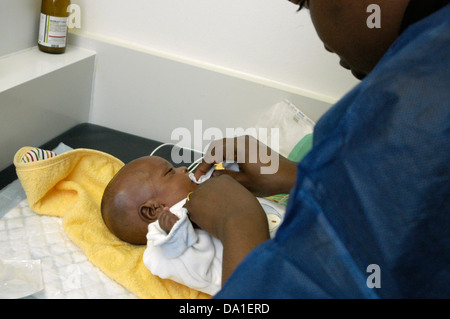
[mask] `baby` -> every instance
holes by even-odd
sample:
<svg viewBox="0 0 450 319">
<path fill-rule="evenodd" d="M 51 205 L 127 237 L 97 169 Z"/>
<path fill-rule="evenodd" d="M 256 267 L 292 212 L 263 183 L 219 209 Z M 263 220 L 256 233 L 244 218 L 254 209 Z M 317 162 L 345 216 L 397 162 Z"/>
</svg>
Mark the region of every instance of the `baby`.
<svg viewBox="0 0 450 319">
<path fill-rule="evenodd" d="M 222 243 L 190 222 L 187 211 L 183 206 L 189 193 L 194 192 L 197 186 L 212 174 L 212 170 L 199 181 L 184 167 L 174 168 L 172 164 L 160 157 L 154 156 L 145 156 L 137 159 L 127 164 L 115 175 L 106 188 L 102 200 L 101 207 L 102 217 L 108 229 L 120 239 L 129 243 L 138 245 L 147 244 L 147 248 L 143 257 L 145 266 L 154 274 L 162 278 L 167 278 L 212 295 L 216 293 L 221 287 Z M 284 206 L 275 203 L 266 199 L 258 198 L 268 217 L 269 228 L 272 236 L 284 215 Z"/>
</svg>

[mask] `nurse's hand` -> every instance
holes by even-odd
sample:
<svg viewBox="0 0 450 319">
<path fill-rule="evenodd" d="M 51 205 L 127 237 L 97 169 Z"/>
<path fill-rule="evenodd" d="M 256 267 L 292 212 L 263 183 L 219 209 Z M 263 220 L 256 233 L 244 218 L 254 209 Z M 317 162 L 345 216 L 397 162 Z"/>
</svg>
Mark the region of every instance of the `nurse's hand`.
<svg viewBox="0 0 450 319">
<path fill-rule="evenodd" d="M 188 210 L 191 221 L 221 241 L 224 248 L 223 254 L 222 283 L 225 283 L 229 276 L 249 252 L 262 242 L 270 238 L 267 219 L 263 209 L 256 198 L 244 187 L 229 176 L 224 175 L 218 177 L 212 178 L 201 184 L 197 188 L 190 196 L 184 207 Z"/>
<path fill-rule="evenodd" d="M 239 166 L 239 172 L 224 170 L 214 172 L 213 176 L 217 176 L 226 174 L 232 177 L 255 195 L 261 197 L 279 194 L 289 193 L 296 183 L 297 167 L 297 163 L 287 159 L 254 138 L 249 136 L 238 137 L 218 140 L 211 143 L 207 151 L 203 160 L 197 168 L 194 175 L 197 179 L 208 172 L 211 167 L 216 163 L 220 163 L 226 161 L 237 162 Z"/>
</svg>

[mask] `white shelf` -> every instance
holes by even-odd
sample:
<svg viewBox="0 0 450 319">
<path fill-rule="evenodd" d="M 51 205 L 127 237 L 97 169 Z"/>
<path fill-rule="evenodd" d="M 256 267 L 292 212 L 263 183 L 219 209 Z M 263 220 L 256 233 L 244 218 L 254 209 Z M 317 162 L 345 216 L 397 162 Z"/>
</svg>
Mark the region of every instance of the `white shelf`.
<svg viewBox="0 0 450 319">
<path fill-rule="evenodd" d="M 68 46 L 65 53 L 61 54 L 52 54 L 41 52 L 36 45 L 35 47 L 30 48 L 0 57 L 0 93 L 17 86 L 42 76 L 90 57 L 95 56 L 95 52 L 77 47 L 72 46 Z"/>
</svg>

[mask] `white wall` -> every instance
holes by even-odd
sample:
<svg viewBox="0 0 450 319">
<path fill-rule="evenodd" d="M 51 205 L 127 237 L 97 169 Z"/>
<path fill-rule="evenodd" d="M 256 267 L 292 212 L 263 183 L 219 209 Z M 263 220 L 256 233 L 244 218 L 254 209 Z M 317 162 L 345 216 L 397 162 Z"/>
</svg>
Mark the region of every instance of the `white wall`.
<svg viewBox="0 0 450 319">
<path fill-rule="evenodd" d="M 337 57 L 325 51 L 314 30 L 307 10 L 297 13 L 297 6 L 285 0 L 104 0 L 72 0 L 72 3 L 80 5 L 82 12 L 82 32 L 138 45 L 148 49 L 235 71 L 251 76 L 268 80 L 294 90 L 310 91 L 328 101 L 336 101 L 358 83 L 349 72 L 339 66 Z M 0 0 L 0 56 L 36 45 L 41 0 Z"/>
<path fill-rule="evenodd" d="M 172 134 L 176 128 L 184 128 L 201 138 L 204 130 L 217 127 L 224 135 L 227 128 L 246 128 L 255 126 L 263 112 L 273 105 L 285 99 L 289 100 L 315 121 L 330 107 L 330 103 L 322 101 L 314 96 L 308 96 L 294 93 L 256 81 L 231 74 L 227 74 L 201 64 L 194 64 L 182 59 L 175 59 L 168 55 L 160 55 L 143 48 L 101 37 L 91 37 L 71 32 L 69 41 L 73 45 L 96 51 L 96 68 L 90 122 L 159 141 L 176 143 L 180 141 L 178 136 L 172 138 Z M 202 120 L 202 128 L 200 133 L 196 132 L 194 125 L 195 120 Z M 194 146 L 182 142 L 183 146 L 193 147 Z M 207 143 L 206 138 L 203 147 Z"/>
<path fill-rule="evenodd" d="M 79 4 L 82 10 L 82 26 L 81 31 L 139 45 L 154 50 L 234 70 L 280 83 L 286 86 L 311 91 L 334 101 L 338 99 L 357 83 L 351 74 L 339 66 L 337 57 L 325 51 L 314 30 L 307 10 L 297 13 L 297 6 L 286 0 L 126 0 L 71 0 L 75 4 Z"/>
<path fill-rule="evenodd" d="M 0 0 L 0 56 L 8 54 L 37 45 L 39 17 L 41 2 L 40 0 Z"/>
</svg>

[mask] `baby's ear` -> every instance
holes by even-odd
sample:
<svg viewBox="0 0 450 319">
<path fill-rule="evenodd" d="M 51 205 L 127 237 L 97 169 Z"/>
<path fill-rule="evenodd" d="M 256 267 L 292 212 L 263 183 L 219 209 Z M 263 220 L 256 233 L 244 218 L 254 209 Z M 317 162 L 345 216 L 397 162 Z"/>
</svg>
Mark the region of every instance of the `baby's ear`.
<svg viewBox="0 0 450 319">
<path fill-rule="evenodd" d="M 153 203 L 150 201 L 148 201 L 140 206 L 139 208 L 139 212 L 138 213 L 141 219 L 142 219 L 146 222 L 151 223 L 149 222 L 154 222 L 157 218 L 157 214 L 154 203 Z"/>
</svg>

